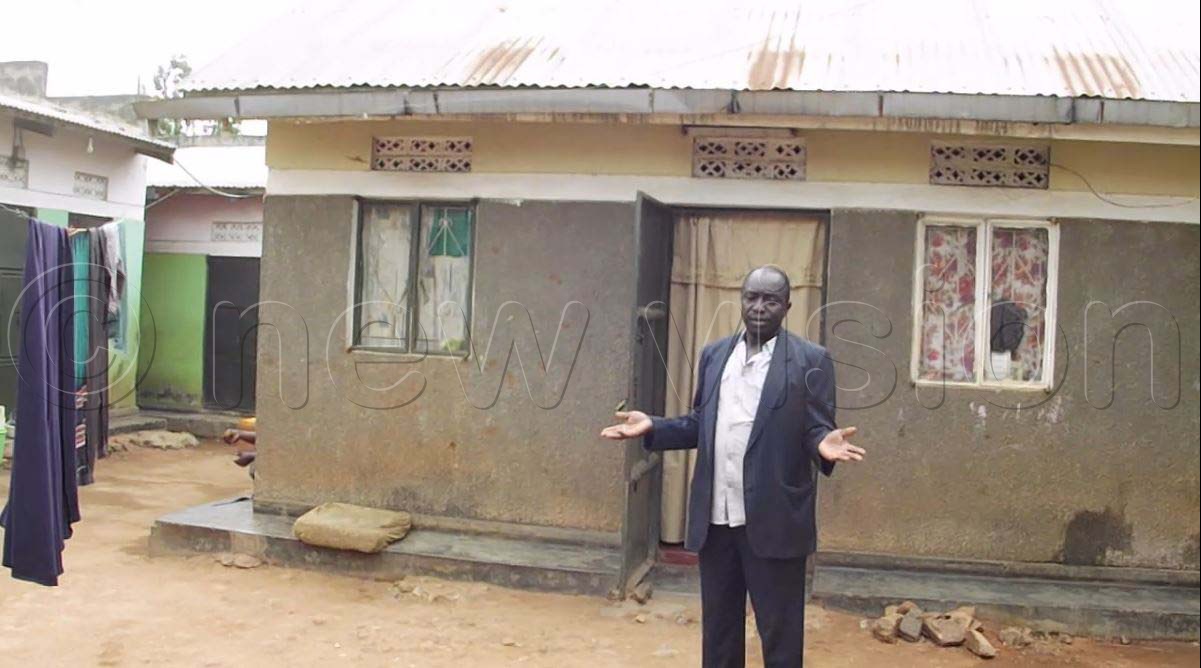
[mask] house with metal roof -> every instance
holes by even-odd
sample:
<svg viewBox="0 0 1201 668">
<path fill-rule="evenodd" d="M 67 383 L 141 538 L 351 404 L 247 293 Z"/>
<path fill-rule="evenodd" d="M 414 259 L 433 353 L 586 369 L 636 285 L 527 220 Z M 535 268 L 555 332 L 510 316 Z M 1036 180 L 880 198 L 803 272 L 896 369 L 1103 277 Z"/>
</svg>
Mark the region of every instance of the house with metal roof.
<svg viewBox="0 0 1201 668">
<path fill-rule="evenodd" d="M 143 349 L 137 401 L 144 410 L 196 413 L 252 412 L 255 399 L 255 321 L 243 312 L 257 304 L 264 190 L 268 176 L 262 136 L 214 136 L 184 138 L 171 163 L 155 161 L 148 165 L 146 200 L 146 246 L 142 319 L 153 324 L 156 347 Z M 183 416 L 167 413 L 169 427 Z M 196 431 L 195 424 L 179 425 Z"/>
<path fill-rule="evenodd" d="M 274 332 L 258 339 L 259 457 L 253 511 L 296 513 L 330 500 L 413 511 L 418 531 L 362 569 L 428 566 L 508 583 L 618 592 L 679 560 L 691 460 L 603 444 L 596 435 L 618 405 L 671 415 L 688 410 L 700 349 L 737 328 L 739 284 L 748 269 L 769 262 L 785 268 L 794 280 L 789 329 L 824 344 L 837 363 L 840 423 L 858 426 L 869 463 L 822 481 L 816 502 L 820 530 L 816 595 L 858 601 L 845 584 L 872 569 L 1181 584 L 1195 592 L 1198 574 L 1198 393 L 1199 57 L 1196 9 L 1100 0 L 923 3 L 807 1 L 761 3 L 474 1 L 442 4 L 349 0 L 301 6 L 190 77 L 185 97 L 140 105 L 145 117 L 257 118 L 269 121 L 259 323 Z M 1020 599 L 989 603 L 1096 633 L 1119 612 Z M 1173 618 L 1195 638 L 1196 607 Z M 178 526 L 158 536 L 194 536 Z"/>
<path fill-rule="evenodd" d="M 8 318 L 14 312 L 22 286 L 28 216 L 69 228 L 93 227 L 111 221 L 121 222 L 121 251 L 127 279 L 115 336 L 109 340 L 109 396 L 116 429 L 122 417 L 137 412 L 135 391 L 140 337 L 136 310 L 140 299 L 147 163 L 153 158 L 170 161 L 175 145 L 148 135 L 145 125 L 87 108 L 85 101 L 46 98 L 47 65 L 40 62 L 25 61 L 0 63 L 0 308 L 5 324 L 4 344 L 0 344 L 0 405 L 6 405 L 11 418 L 18 392 L 17 361 L 21 331 Z"/>
</svg>

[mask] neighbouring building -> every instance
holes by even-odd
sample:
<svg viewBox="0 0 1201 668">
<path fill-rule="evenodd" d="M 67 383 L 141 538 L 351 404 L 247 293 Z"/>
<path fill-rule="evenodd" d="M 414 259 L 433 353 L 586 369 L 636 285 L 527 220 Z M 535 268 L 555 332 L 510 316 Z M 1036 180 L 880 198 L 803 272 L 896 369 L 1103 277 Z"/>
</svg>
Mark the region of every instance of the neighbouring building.
<svg viewBox="0 0 1201 668">
<path fill-rule="evenodd" d="M 597 438 L 618 405 L 678 414 L 690 404 L 693 364 L 704 343 L 735 331 L 739 282 L 749 267 L 774 261 L 794 277 L 792 328 L 824 343 L 838 362 L 840 423 L 858 426 L 870 459 L 820 482 L 819 550 L 842 564 L 899 559 L 927 565 L 972 562 L 997 573 L 1064 573 L 1076 566 L 1101 567 L 1106 574 L 1198 571 L 1199 48 L 1171 15 L 1131 14 L 1100 0 L 1026 5 L 947 3 L 937 18 L 913 16 L 907 3 L 809 3 L 732 8 L 702 3 L 635 3 L 615 0 L 568 7 L 561 3 L 332 3 L 294 12 L 191 76 L 185 98 L 141 105 L 145 116 L 268 118 L 258 343 L 259 458 L 254 501 L 257 510 L 297 512 L 333 500 L 414 511 L 423 526 L 620 548 L 612 582 L 631 583 L 643 575 L 661 543 L 680 542 L 689 456 L 656 457 Z"/>
<path fill-rule="evenodd" d="M 12 417 L 19 383 L 16 372 L 20 327 L 9 327 L 21 291 L 25 252 L 26 216 L 70 228 L 93 227 L 111 221 L 120 221 L 122 262 L 127 275 L 118 324 L 109 343 L 109 398 L 112 417 L 118 418 L 137 412 L 135 391 L 139 340 L 137 310 L 141 298 L 146 172 L 146 163 L 151 157 L 170 161 L 174 145 L 148 136 L 144 125 L 94 108 L 114 109 L 118 101 L 108 96 L 98 104 L 90 104 L 87 98 L 46 98 L 47 64 L 29 61 L 0 63 L 0 203 L 6 208 L 0 208 L 0 307 L 6 334 L 0 348 L 0 401 Z M 123 100 L 129 118 L 133 97 Z"/>
<path fill-rule="evenodd" d="M 146 247 L 142 309 L 143 340 L 154 344 L 142 346 L 138 401 L 141 408 L 183 411 L 253 411 L 255 392 L 255 320 L 252 312 L 259 299 L 259 264 L 263 211 L 263 194 L 267 174 L 262 137 L 215 137 L 186 138 L 174 155 L 174 163 L 151 162 L 147 178 Z"/>
</svg>

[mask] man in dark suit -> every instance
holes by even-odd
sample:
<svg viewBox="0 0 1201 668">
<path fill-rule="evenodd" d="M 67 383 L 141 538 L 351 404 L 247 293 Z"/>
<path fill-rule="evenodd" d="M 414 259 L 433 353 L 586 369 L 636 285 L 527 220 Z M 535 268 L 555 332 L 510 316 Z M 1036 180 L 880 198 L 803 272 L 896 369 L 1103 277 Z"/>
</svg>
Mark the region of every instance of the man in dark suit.
<svg viewBox="0 0 1201 668">
<path fill-rule="evenodd" d="M 653 450 L 699 448 L 689 506 L 685 547 L 699 553 L 702 599 L 703 665 L 709 668 L 745 665 L 745 601 L 749 590 L 767 666 L 802 666 L 805 560 L 816 545 L 815 509 L 816 471 L 830 475 L 837 461 L 860 461 L 866 452 L 847 440 L 857 429 L 836 427 L 833 361 L 824 348 L 781 329 L 790 306 L 790 280 L 780 268 L 765 266 L 752 271 L 743 283 L 741 300 L 744 331 L 705 347 L 701 357 L 692 412 L 679 418 L 652 417 L 638 411 L 618 412 L 621 423 L 603 429 L 602 436 L 612 439 L 644 437 L 644 447 Z"/>
</svg>

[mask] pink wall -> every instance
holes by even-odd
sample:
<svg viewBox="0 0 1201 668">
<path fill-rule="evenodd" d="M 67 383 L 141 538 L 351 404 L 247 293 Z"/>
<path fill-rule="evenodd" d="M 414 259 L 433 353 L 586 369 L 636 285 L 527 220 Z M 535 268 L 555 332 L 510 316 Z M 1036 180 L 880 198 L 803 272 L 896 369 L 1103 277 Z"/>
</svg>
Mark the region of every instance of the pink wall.
<svg viewBox="0 0 1201 668">
<path fill-rule="evenodd" d="M 242 199 L 233 199 L 211 194 L 177 194 L 146 210 L 146 251 L 158 253 L 183 253 L 226 256 L 248 256 L 257 257 L 261 255 L 261 224 L 263 217 L 263 200 L 259 195 Z M 257 228 L 242 227 L 233 229 L 214 227 L 214 223 L 257 223 Z"/>
</svg>

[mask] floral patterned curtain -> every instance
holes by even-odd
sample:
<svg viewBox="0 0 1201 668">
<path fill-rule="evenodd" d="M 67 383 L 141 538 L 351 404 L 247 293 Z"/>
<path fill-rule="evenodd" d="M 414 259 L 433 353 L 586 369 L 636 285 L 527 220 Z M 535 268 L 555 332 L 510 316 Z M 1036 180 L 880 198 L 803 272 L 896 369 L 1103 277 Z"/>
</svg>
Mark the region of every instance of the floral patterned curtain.
<svg viewBox="0 0 1201 668">
<path fill-rule="evenodd" d="M 925 252 L 923 274 L 923 310 L 919 375 L 921 379 L 956 381 L 971 381 L 975 379 L 976 299 L 976 281 L 977 229 L 973 227 L 931 225 L 925 228 Z"/>
<path fill-rule="evenodd" d="M 1021 343 L 1013 353 L 1009 380 L 1036 382 L 1042 380 L 1043 354 L 1045 335 L 1045 311 L 1047 304 L 1047 267 L 1049 250 L 1048 230 L 1040 228 L 997 228 L 992 229 L 991 270 L 991 295 L 993 302 L 1011 302 L 1025 313 L 1025 325 Z"/>
</svg>

